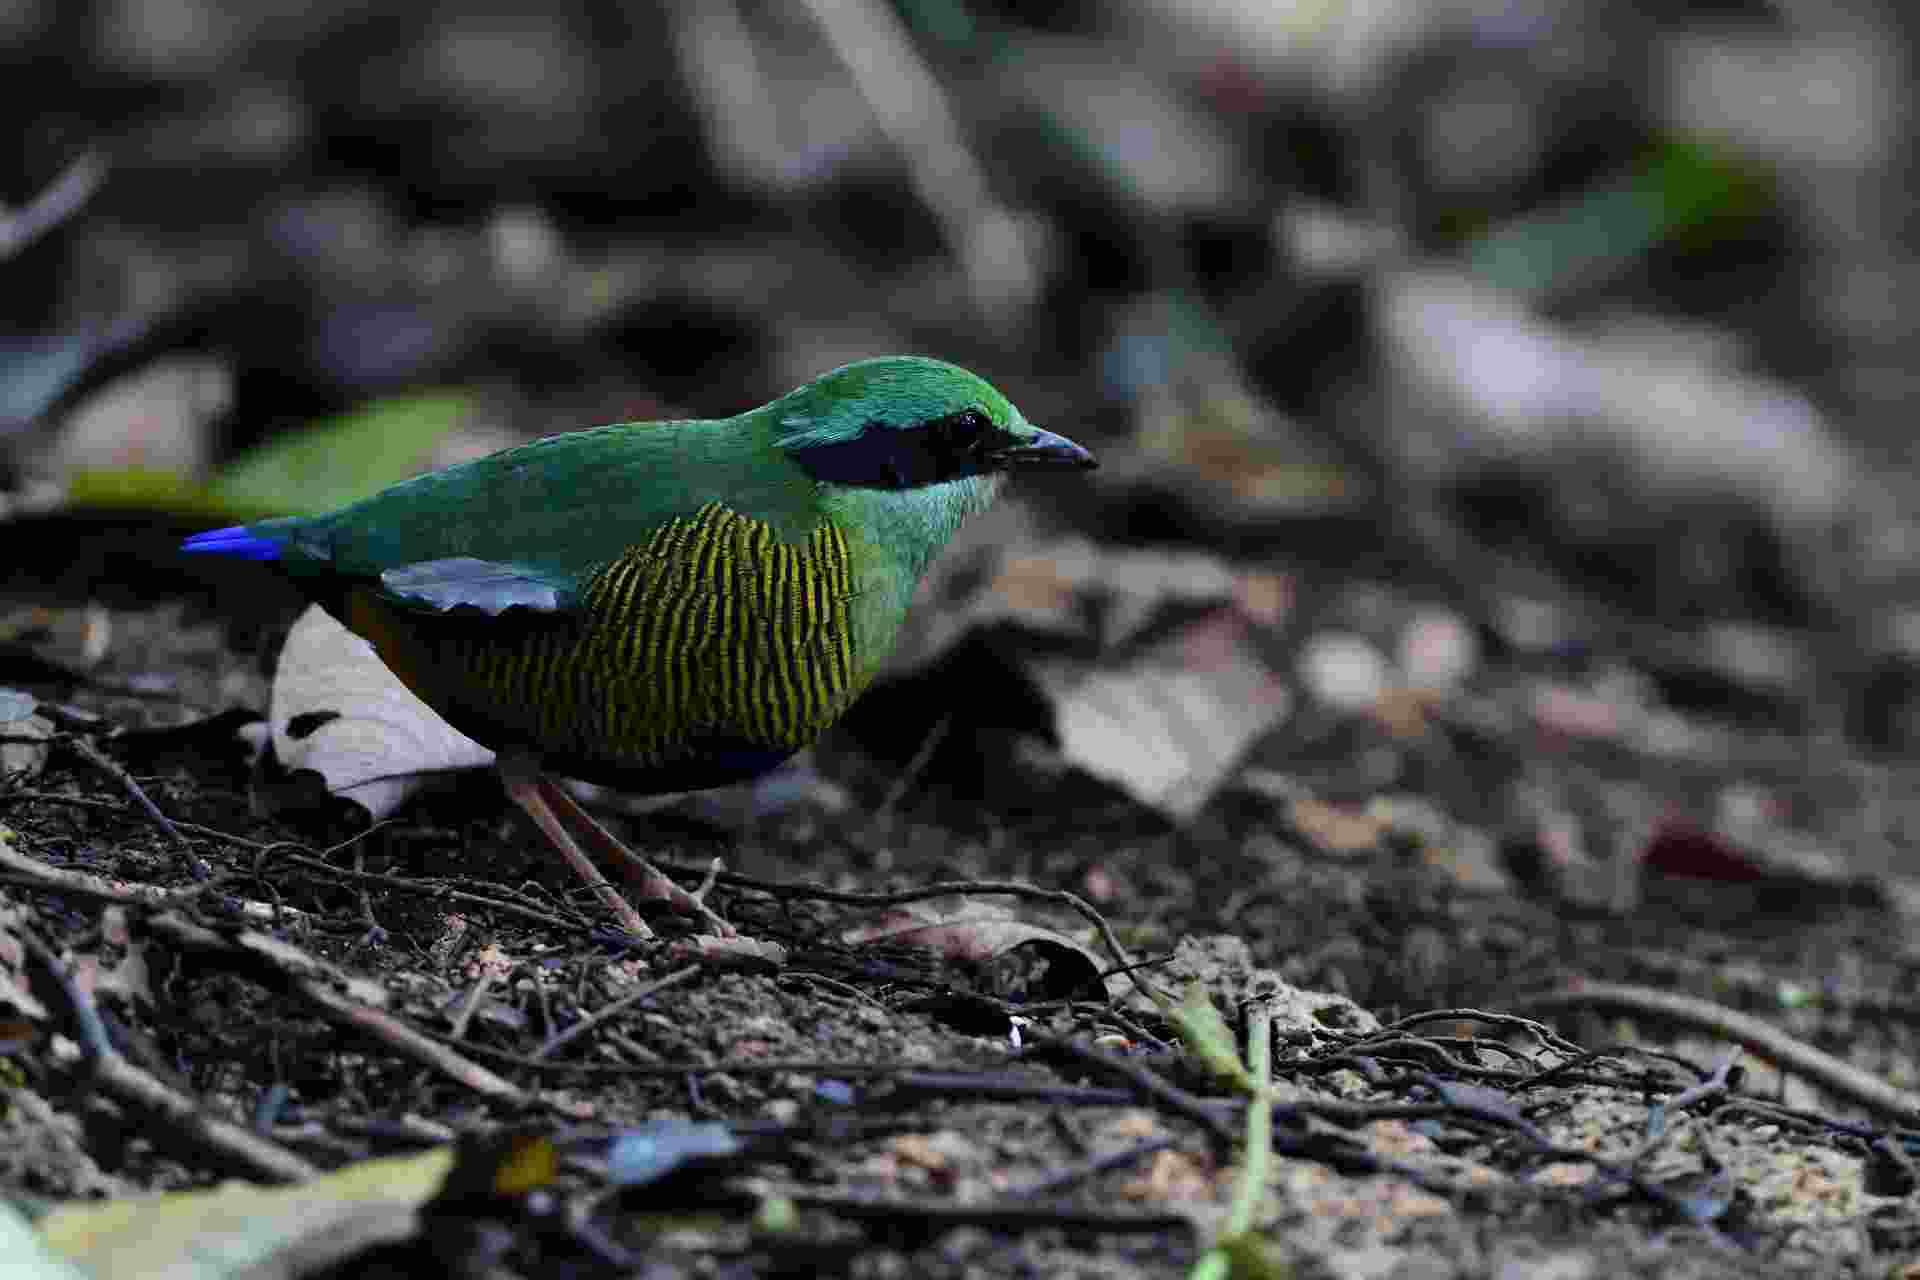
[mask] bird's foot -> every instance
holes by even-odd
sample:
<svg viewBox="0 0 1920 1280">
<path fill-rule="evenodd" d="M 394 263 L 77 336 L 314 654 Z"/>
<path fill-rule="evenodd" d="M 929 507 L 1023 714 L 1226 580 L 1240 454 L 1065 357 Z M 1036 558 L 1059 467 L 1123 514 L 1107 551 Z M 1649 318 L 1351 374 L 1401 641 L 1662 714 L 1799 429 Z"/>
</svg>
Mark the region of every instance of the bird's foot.
<svg viewBox="0 0 1920 1280">
<path fill-rule="evenodd" d="M 711 874 L 697 891 L 688 892 L 621 841 L 578 804 L 566 790 L 544 776 L 536 784 L 557 812 L 603 856 L 602 866 L 608 865 L 642 897 L 665 900 L 675 912 L 699 918 L 709 932 L 723 938 L 736 936 L 734 928 L 703 902 L 705 895 L 712 886 L 714 878 Z"/>
<path fill-rule="evenodd" d="M 708 931 L 722 938 L 736 937 L 736 930 L 695 895 L 690 894 L 625 845 L 580 806 L 567 791 L 526 762 L 501 757 L 500 772 L 509 796 L 525 811 L 548 840 L 627 931 L 639 937 L 655 936 L 630 900 L 608 878 L 602 868 L 608 865 L 641 897 L 664 900 L 675 911 L 698 918 Z M 582 847 L 583 842 L 599 855 L 599 862 Z"/>
</svg>

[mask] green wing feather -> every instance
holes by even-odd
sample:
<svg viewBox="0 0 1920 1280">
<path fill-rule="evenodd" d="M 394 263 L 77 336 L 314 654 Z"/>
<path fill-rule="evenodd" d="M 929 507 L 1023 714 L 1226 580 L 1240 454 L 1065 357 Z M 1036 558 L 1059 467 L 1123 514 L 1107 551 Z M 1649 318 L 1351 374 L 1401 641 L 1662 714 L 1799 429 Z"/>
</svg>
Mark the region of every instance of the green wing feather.
<svg viewBox="0 0 1920 1280">
<path fill-rule="evenodd" d="M 825 517 L 810 479 L 768 440 L 764 426 L 744 418 L 614 426 L 550 437 L 403 483 L 330 515 L 268 522 L 253 528 L 283 541 L 282 565 L 296 577 L 374 582 L 400 606 L 443 610 L 466 604 L 492 614 L 514 605 L 537 609 L 573 608 L 588 577 L 675 519 L 689 518 L 716 500 L 771 527 L 784 542 L 799 543 L 818 526 Z"/>
</svg>

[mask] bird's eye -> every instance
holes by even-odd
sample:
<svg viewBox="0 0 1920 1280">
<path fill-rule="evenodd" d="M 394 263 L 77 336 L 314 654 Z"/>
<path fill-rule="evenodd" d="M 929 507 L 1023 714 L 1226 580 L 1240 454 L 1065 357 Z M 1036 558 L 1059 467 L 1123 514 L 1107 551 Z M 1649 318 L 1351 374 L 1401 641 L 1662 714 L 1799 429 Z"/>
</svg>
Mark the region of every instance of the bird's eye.
<svg viewBox="0 0 1920 1280">
<path fill-rule="evenodd" d="M 986 416 L 978 410 L 968 409 L 953 415 L 945 420 L 943 433 L 947 442 L 957 450 L 965 452 L 975 451 L 982 446 L 991 425 Z"/>
</svg>

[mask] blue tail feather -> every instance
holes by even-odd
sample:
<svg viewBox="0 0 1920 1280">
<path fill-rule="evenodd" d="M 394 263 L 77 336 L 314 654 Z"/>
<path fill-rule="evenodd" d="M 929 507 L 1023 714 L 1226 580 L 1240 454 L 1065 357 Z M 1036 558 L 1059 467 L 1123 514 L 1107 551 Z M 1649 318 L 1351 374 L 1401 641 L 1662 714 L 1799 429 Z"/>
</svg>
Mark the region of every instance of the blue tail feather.
<svg viewBox="0 0 1920 1280">
<path fill-rule="evenodd" d="M 250 527 L 242 525 L 218 529 L 191 536 L 181 545 L 184 552 L 200 552 L 233 556 L 238 558 L 264 561 L 280 559 L 282 549 L 280 543 L 251 531 Z"/>
</svg>

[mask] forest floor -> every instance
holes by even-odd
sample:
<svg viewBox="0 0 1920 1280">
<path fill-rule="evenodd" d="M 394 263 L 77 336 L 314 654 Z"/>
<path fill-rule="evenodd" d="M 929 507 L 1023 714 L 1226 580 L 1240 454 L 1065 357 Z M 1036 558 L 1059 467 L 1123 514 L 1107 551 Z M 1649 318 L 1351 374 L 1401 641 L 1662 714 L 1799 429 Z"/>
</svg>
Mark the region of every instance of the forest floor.
<svg viewBox="0 0 1920 1280">
<path fill-rule="evenodd" d="M 225 1176 L 270 1183 L 462 1140 L 458 1181 L 352 1252 L 351 1272 L 420 1256 L 519 1274 L 1172 1275 L 1187 1270 L 1223 1228 L 1241 1172 L 1246 1101 L 1182 1050 L 1167 1008 L 1141 994 L 1203 988 L 1241 1034 L 1260 1009 L 1273 1015 L 1274 1159 L 1255 1204 L 1243 1275 L 1920 1275 L 1916 1059 L 1912 901 L 1895 875 L 1795 870 L 1673 818 L 1633 836 L 1643 855 L 1624 877 L 1559 862 L 1490 829 L 1480 841 L 1409 838 L 1408 805 L 1472 812 L 1466 771 L 1438 771 L 1426 796 L 1283 798 L 1255 770 L 1178 826 L 1122 806 L 1014 816 L 941 803 L 939 778 L 900 779 L 850 750 L 827 753 L 813 795 L 731 831 L 675 811 L 610 820 L 694 885 L 724 861 L 706 900 L 744 935 L 784 950 L 784 963 L 705 956 L 687 919 L 654 913 L 659 941 L 621 937 L 483 774 L 459 778 L 380 825 L 260 816 L 275 788 L 249 760 L 243 729 L 265 709 L 270 651 L 236 652 L 227 627 L 173 605 L 142 609 L 18 605 L 3 683 L 34 689 L 45 729 L 11 735 L 32 769 L 0 785 L 0 977 L 39 1011 L 11 1023 L 0 1184 L 51 1201 L 209 1187 Z M 1591 767 L 1591 756 L 1511 743 L 1535 770 L 1563 776 Z M 556 1161 L 529 1179 L 502 1134 L 518 1134 Z M 1138 986 L 1113 969 L 1096 917 L 1141 968 Z M 1613 774 L 1661 767 L 1611 746 Z M 659 1158 L 635 1173 L 626 1134 Z M 1520 678 L 1489 663 L 1476 687 Z M 1780 746 L 1756 730 L 1747 757 Z M 332 1221 L 306 1201 L 293 1218 Z"/>
</svg>

